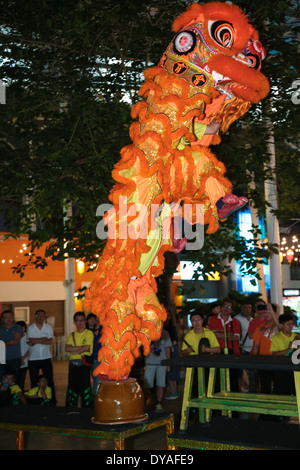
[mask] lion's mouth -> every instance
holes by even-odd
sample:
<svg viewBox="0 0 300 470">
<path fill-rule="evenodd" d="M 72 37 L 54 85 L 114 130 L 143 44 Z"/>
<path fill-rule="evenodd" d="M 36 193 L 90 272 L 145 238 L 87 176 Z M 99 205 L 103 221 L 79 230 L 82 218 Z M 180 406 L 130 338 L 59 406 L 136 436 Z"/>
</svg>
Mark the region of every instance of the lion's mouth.
<svg viewBox="0 0 300 470">
<path fill-rule="evenodd" d="M 242 54 L 238 54 L 237 56 L 231 57 L 218 55 L 208 61 L 205 68 L 207 72 L 211 74 L 215 82 L 217 89 L 223 93 L 231 97 L 235 95 L 252 102 L 253 103 L 257 103 L 262 99 L 266 97 L 269 92 L 269 83 L 266 77 L 258 70 L 251 68 L 251 64 L 247 57 Z"/>
</svg>

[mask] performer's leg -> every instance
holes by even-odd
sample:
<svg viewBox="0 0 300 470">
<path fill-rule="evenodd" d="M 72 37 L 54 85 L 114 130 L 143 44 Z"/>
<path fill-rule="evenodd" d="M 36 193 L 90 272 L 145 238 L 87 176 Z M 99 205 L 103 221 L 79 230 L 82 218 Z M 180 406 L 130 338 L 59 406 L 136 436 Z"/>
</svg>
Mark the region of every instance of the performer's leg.
<svg viewBox="0 0 300 470">
<path fill-rule="evenodd" d="M 66 398 L 66 407 L 76 408 L 78 405 L 79 394 L 77 389 L 78 383 L 78 377 L 77 370 L 79 367 L 69 365 L 68 385 L 67 389 Z"/>
<path fill-rule="evenodd" d="M 93 405 L 93 396 L 91 384 L 90 370 L 88 367 L 84 366 L 80 368 L 80 372 L 81 392 L 80 391 L 81 399 L 81 404 L 82 408 L 91 408 Z"/>
</svg>

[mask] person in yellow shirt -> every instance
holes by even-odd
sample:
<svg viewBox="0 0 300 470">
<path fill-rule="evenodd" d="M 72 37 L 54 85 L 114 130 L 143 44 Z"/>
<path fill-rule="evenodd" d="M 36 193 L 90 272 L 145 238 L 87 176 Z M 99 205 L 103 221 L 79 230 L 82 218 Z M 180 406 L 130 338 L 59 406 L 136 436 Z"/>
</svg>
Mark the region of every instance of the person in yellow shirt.
<svg viewBox="0 0 300 470">
<path fill-rule="evenodd" d="M 29 404 L 33 404 L 50 405 L 52 401 L 52 390 L 48 385 L 48 381 L 46 377 L 42 375 L 41 374 L 38 378 L 37 385 L 38 386 L 34 387 L 25 393 L 25 397 L 27 398 L 27 403 Z"/>
<path fill-rule="evenodd" d="M 69 359 L 69 364 L 68 385 L 66 397 L 66 407 L 78 407 L 78 401 L 81 396 L 81 407 L 93 407 L 93 396 L 91 384 L 91 368 L 86 366 L 83 360 L 82 356 L 91 357 L 93 352 L 94 336 L 93 331 L 86 329 L 86 324 L 85 313 L 81 311 L 75 313 L 73 318 L 76 327 L 76 331 L 70 333 L 67 339 L 65 351 L 70 354 Z"/>
<path fill-rule="evenodd" d="M 279 322 L 282 326 L 282 330 L 275 334 L 272 339 L 270 350 L 271 354 L 275 356 L 286 356 L 290 351 L 294 340 L 298 338 L 298 333 L 292 331 L 295 325 L 295 320 L 293 315 L 288 313 L 284 313 L 277 318 Z M 274 376 L 274 391 L 276 394 L 291 395 L 295 395 L 295 389 L 293 373 L 284 371 L 275 371 Z"/>
<path fill-rule="evenodd" d="M 182 356 L 192 355 L 196 355 L 200 353 L 220 353 L 221 349 L 218 341 L 214 332 L 204 327 L 204 317 L 202 313 L 198 311 L 194 311 L 190 316 L 190 320 L 192 324 L 192 329 L 184 336 L 182 348 Z"/>
<path fill-rule="evenodd" d="M 295 338 L 299 336 L 298 333 L 292 331 L 295 325 L 295 320 L 292 314 L 287 313 L 279 316 L 278 320 L 282 326 L 282 330 L 275 334 L 272 339 L 270 351 L 271 351 L 272 355 L 286 355 L 289 353 L 292 344 Z"/>
<path fill-rule="evenodd" d="M 26 399 L 19 385 L 15 383 L 16 375 L 15 371 L 11 369 L 8 369 L 3 377 L 3 380 L 0 384 L 0 406 L 14 406 L 24 404 L 26 404 Z"/>
<path fill-rule="evenodd" d="M 205 318 L 202 312 L 197 310 L 190 315 L 190 320 L 192 324 L 192 329 L 184 336 L 181 350 L 183 356 L 194 355 L 205 353 L 220 353 L 221 351 L 220 345 L 216 336 L 213 331 L 209 330 L 204 327 Z M 192 397 L 198 396 L 198 369 L 194 367 L 194 375 L 192 387 Z M 206 384 L 208 380 L 208 373 L 209 369 L 205 369 L 206 380 Z"/>
</svg>

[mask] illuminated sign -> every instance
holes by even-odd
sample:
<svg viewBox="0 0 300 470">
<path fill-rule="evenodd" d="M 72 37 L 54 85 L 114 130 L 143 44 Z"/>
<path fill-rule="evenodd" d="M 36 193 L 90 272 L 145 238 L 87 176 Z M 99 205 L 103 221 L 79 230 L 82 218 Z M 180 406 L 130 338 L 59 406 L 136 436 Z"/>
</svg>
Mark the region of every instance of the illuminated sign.
<svg viewBox="0 0 300 470">
<path fill-rule="evenodd" d="M 300 289 L 283 289 L 283 296 L 285 297 L 296 296 L 300 296 Z"/>
</svg>

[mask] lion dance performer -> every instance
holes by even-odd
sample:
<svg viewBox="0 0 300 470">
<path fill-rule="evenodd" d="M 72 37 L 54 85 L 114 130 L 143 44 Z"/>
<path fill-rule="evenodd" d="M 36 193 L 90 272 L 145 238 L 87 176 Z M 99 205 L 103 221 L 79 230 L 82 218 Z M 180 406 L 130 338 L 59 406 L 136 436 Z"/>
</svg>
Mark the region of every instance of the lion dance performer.
<svg viewBox="0 0 300 470">
<path fill-rule="evenodd" d="M 176 35 L 157 66 L 144 71 L 145 81 L 139 92 L 144 99 L 134 105 L 132 111 L 133 123 L 130 129 L 132 143 L 121 150 L 121 159 L 115 166 L 112 174 L 116 183 L 109 196 L 113 208 L 104 215 L 108 227 L 114 226 L 113 237 L 109 235 L 97 269 L 96 276 L 86 294 L 85 309 L 97 314 L 103 327 L 99 355 L 100 364 L 94 373 L 109 380 L 126 380 L 142 345 L 144 355 L 149 354 L 151 342 L 160 338 L 166 313 L 156 296 L 156 277 L 162 273 L 164 266 L 164 254 L 167 250 L 178 252 L 184 247 L 185 239 L 175 239 L 173 222 L 166 229 L 167 222 L 176 220 L 177 211 L 189 203 L 189 222 L 207 225 L 207 234 L 218 230 L 219 222 L 249 201 L 245 198 L 232 195 L 230 182 L 224 177 L 225 167 L 210 151 L 209 145 L 220 143 L 219 130 L 225 132 L 231 123 L 246 113 L 252 103 L 257 103 L 269 93 L 269 82 L 260 70 L 265 51 L 260 42 L 258 34 L 245 15 L 237 6 L 228 3 L 212 2 L 205 4 L 193 4 L 172 23 Z M 197 211 L 197 205 L 203 208 L 202 212 Z"/>
</svg>

